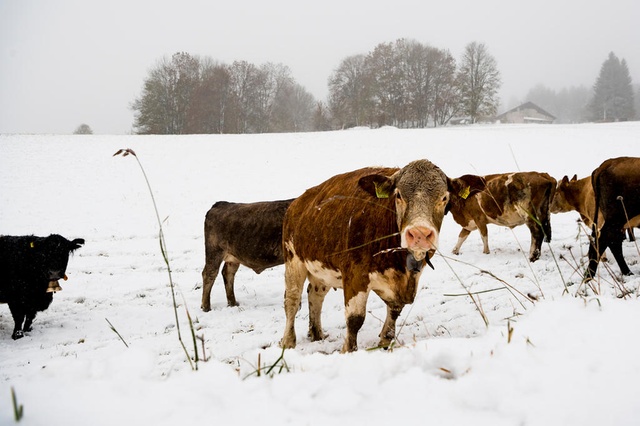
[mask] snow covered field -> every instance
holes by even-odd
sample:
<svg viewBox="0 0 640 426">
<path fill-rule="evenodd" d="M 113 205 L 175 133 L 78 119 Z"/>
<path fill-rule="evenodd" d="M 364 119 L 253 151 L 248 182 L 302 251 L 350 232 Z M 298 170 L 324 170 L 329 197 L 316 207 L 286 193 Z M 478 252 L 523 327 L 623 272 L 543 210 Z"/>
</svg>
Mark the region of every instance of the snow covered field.
<svg viewBox="0 0 640 426">
<path fill-rule="evenodd" d="M 216 200 L 246 202 L 294 197 L 335 174 L 369 165 L 402 166 L 417 158 L 429 158 L 451 176 L 527 170 L 546 171 L 558 179 L 566 174 L 584 177 L 607 158 L 625 155 L 640 156 L 640 123 L 537 126 L 480 126 L 417 130 L 380 129 L 301 134 L 176 136 L 82 136 L 0 135 L 0 234 L 60 234 L 68 238 L 86 238 L 86 244 L 69 259 L 68 279 L 48 310 L 37 315 L 33 331 L 18 341 L 11 340 L 13 321 L 6 305 L 0 305 L 0 424 L 13 424 L 11 387 L 24 408 L 23 425 L 201 424 L 357 424 L 498 425 L 639 424 L 640 406 L 637 391 L 640 381 L 640 254 L 636 244 L 624 241 L 624 253 L 634 275 L 619 285 L 603 265 L 593 289 L 579 284 L 588 242 L 575 213 L 552 215 L 553 241 L 544 245 L 541 259 L 533 264 L 526 261 L 530 239 L 528 229 L 489 227 L 490 255 L 483 255 L 479 233 L 473 232 L 457 257 L 450 254 L 461 228 L 446 215 L 440 240 L 442 254 L 433 259 L 435 270 L 425 269 L 416 301 L 399 318 L 399 344 L 393 351 L 365 350 L 376 345 L 385 314 L 384 303 L 372 293 L 356 353 L 340 354 L 345 328 L 341 291 L 330 292 L 324 304 L 323 325 L 329 337 L 321 343 L 306 339 L 308 311 L 305 298 L 297 321 L 298 347 L 283 354 L 289 372 L 257 377 L 255 367 L 272 365 L 283 352 L 277 345 L 284 329 L 283 266 L 257 274 L 242 267 L 236 278 L 236 294 L 241 307 L 227 308 L 221 276 L 213 287 L 211 312 L 200 311 L 201 275 L 204 260 L 203 223 L 205 213 Z M 192 371 L 177 338 L 168 278 L 157 240 L 158 228 L 147 188 L 134 157 L 111 157 L 121 147 L 135 150 L 150 179 L 162 218 L 175 283 L 178 287 L 180 326 L 191 354 L 185 304 L 191 314 L 208 360 Z M 476 295 L 490 324 L 488 328 L 466 292 L 503 288 L 502 280 L 518 291 L 497 290 Z M 609 269 L 618 276 L 618 266 L 612 261 Z M 534 304 L 517 292 L 538 298 Z M 620 299 L 623 288 L 633 293 Z"/>
</svg>

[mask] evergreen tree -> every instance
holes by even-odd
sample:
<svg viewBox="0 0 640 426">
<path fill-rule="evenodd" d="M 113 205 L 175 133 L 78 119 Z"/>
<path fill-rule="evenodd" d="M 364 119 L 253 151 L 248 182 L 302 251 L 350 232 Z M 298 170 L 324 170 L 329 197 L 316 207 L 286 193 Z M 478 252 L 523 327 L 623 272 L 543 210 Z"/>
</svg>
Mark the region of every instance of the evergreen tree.
<svg viewBox="0 0 640 426">
<path fill-rule="evenodd" d="M 612 51 L 607 60 L 602 64 L 599 75 L 593 87 L 593 97 L 590 105 L 591 119 L 597 121 L 623 121 L 635 119 L 632 81 L 625 59 L 620 60 Z"/>
</svg>

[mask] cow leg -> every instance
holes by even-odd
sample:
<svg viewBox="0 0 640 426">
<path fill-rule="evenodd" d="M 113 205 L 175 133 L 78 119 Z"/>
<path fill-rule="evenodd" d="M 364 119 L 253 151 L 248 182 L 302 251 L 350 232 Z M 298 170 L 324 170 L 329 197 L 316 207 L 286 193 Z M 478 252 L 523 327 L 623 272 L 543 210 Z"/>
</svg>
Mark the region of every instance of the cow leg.
<svg viewBox="0 0 640 426">
<path fill-rule="evenodd" d="M 542 243 L 544 238 L 544 233 L 542 228 L 535 221 L 530 218 L 528 218 L 525 223 L 530 231 L 531 237 L 531 243 L 530 247 L 529 258 L 530 262 L 534 262 L 540 258 L 541 250 Z"/>
<path fill-rule="evenodd" d="M 205 266 L 202 272 L 203 286 L 201 309 L 206 312 L 211 311 L 210 298 L 213 285 L 223 259 L 223 253 L 218 251 L 212 254 L 209 250 L 207 250 L 205 264 Z"/>
<path fill-rule="evenodd" d="M 10 303 L 9 306 L 12 316 L 14 320 L 14 329 L 12 335 L 12 339 L 16 340 L 20 338 L 24 337 L 24 334 L 22 326 L 25 319 L 25 313 L 22 307 L 15 304 Z"/>
<path fill-rule="evenodd" d="M 235 296 L 234 289 L 234 281 L 235 275 L 239 268 L 240 264 L 233 262 L 228 262 L 228 261 L 224 263 L 222 270 L 222 275 L 225 287 L 226 295 L 228 303 L 228 306 L 238 306 Z"/>
<path fill-rule="evenodd" d="M 457 255 L 460 253 L 460 249 L 462 245 L 465 241 L 471 232 L 472 231 L 467 229 L 463 227 L 459 234 L 457 243 L 455 247 L 453 248 L 452 253 Z"/>
<path fill-rule="evenodd" d="M 387 316 L 380 335 L 379 347 L 388 348 L 391 343 L 395 339 L 396 331 L 396 321 L 399 316 L 401 312 L 403 307 L 395 305 L 393 306 L 387 304 Z"/>
<path fill-rule="evenodd" d="M 331 287 L 326 286 L 322 281 L 318 280 L 313 277 L 309 277 L 308 293 L 309 313 L 309 330 L 308 335 L 311 341 L 316 341 L 324 339 L 326 335 L 323 331 L 321 323 L 321 313 L 324 300 L 326 295 Z"/>
<path fill-rule="evenodd" d="M 609 242 L 608 246 L 616 261 L 623 275 L 633 275 L 630 270 L 623 256 L 622 244 L 624 237 L 624 233 L 620 232 L 618 227 L 607 227 L 605 223 L 602 229 L 600 239 L 605 239 Z"/>
<path fill-rule="evenodd" d="M 28 332 L 32 331 L 32 324 L 34 320 L 36 315 L 36 310 L 32 311 L 26 312 L 25 317 L 26 317 L 23 328 L 23 331 Z"/>
<path fill-rule="evenodd" d="M 281 348 L 294 348 L 296 345 L 295 322 L 295 317 L 301 302 L 301 297 L 305 280 L 307 276 L 307 271 L 302 261 L 295 257 L 285 263 L 285 286 L 284 305 L 286 320 L 285 329 L 281 344 Z"/>
<path fill-rule="evenodd" d="M 347 327 L 345 341 L 341 353 L 352 352 L 357 350 L 357 335 L 364 322 L 366 313 L 366 305 L 369 292 L 368 290 L 360 291 L 355 290 L 346 282 L 344 283 L 345 291 L 345 314 Z"/>
<path fill-rule="evenodd" d="M 588 253 L 588 266 L 585 272 L 584 276 L 584 280 L 587 281 L 595 277 L 599 263 L 604 253 L 608 247 L 606 240 L 602 238 L 602 229 L 600 232 L 596 231 L 594 226 L 594 228 L 592 231 L 592 235 L 590 239 L 590 245 Z"/>
<path fill-rule="evenodd" d="M 481 235 L 481 237 L 483 244 L 483 253 L 486 254 L 490 254 L 490 251 L 488 241 L 488 231 L 487 224 L 484 222 L 479 222 L 481 223 L 477 223 L 478 228 Z"/>
</svg>

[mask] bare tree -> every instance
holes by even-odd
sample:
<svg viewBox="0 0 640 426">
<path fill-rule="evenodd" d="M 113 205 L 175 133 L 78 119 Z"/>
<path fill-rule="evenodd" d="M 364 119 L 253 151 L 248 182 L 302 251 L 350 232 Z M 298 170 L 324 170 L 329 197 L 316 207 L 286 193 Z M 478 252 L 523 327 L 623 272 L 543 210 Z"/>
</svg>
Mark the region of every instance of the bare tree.
<svg viewBox="0 0 640 426">
<path fill-rule="evenodd" d="M 329 108 L 334 119 L 336 121 L 337 127 L 341 128 L 366 125 L 370 123 L 368 119 L 371 103 L 369 92 L 370 92 L 366 68 L 364 55 L 354 55 L 344 59 L 330 77 L 328 82 L 329 86 Z"/>
<path fill-rule="evenodd" d="M 495 115 L 499 102 L 497 97 L 497 93 L 501 85 L 501 81 L 500 74 L 497 68 L 497 63 L 493 56 L 489 54 L 484 44 L 473 42 L 466 46 L 460 65 L 458 80 L 461 97 L 462 107 L 462 111 L 471 118 L 474 123 L 480 118 Z"/>
<path fill-rule="evenodd" d="M 199 59 L 181 51 L 173 55 L 170 61 L 164 58 L 151 71 L 149 77 L 145 80 L 141 97 L 135 100 L 131 107 L 135 113 L 134 127 L 137 133 L 148 134 L 180 134 L 186 131 L 187 114 L 192 94 L 199 83 Z"/>
<path fill-rule="evenodd" d="M 93 134 L 93 132 L 90 126 L 84 123 L 77 127 L 73 133 L 74 134 L 80 135 L 84 135 Z"/>
</svg>

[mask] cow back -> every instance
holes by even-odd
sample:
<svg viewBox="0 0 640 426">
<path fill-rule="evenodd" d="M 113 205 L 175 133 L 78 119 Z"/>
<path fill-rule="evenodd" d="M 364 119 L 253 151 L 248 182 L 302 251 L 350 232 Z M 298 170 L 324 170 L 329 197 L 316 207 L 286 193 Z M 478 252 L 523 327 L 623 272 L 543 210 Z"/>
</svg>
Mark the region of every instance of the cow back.
<svg viewBox="0 0 640 426">
<path fill-rule="evenodd" d="M 337 175 L 319 185 L 308 190 L 292 203 L 285 216 L 283 227 L 283 240 L 285 244 L 285 262 L 295 255 L 307 262 L 319 261 L 327 268 L 343 272 L 358 267 L 362 273 L 381 272 L 390 268 L 404 271 L 406 256 L 393 249 L 400 247 L 400 240 L 394 207 L 394 201 L 390 198 L 373 198 L 362 189 L 358 183 L 361 178 L 373 174 L 392 175 L 399 169 L 393 168 L 364 168 L 353 172 Z"/>
</svg>

